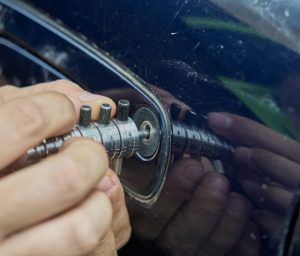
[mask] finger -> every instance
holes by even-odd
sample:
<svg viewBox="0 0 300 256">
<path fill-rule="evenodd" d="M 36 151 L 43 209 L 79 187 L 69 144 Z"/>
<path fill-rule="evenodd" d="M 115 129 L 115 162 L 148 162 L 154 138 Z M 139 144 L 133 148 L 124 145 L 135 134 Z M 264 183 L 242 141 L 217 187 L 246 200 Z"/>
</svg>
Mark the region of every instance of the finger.
<svg viewBox="0 0 300 256">
<path fill-rule="evenodd" d="M 90 140 L 74 139 L 67 142 L 67 144 L 58 155 L 52 156 L 37 164 L 8 176 L 0 181 L 0 200 L 2 209 L 0 213 L 0 220 L 1 226 L 0 237 L 4 237 L 23 228 L 30 226 L 59 213 L 76 204 L 88 195 L 108 169 L 108 161 L 104 149 L 98 144 Z"/>
<path fill-rule="evenodd" d="M 105 95 L 117 101 L 118 100 L 122 99 L 125 95 L 126 99 L 127 99 L 136 103 L 137 104 L 142 104 L 146 103 L 144 98 L 136 91 L 132 89 L 116 88 L 109 90 L 99 91 L 100 94 Z M 151 87 L 155 93 L 159 95 L 161 100 L 162 101 L 170 108 L 172 104 L 176 104 L 178 106 L 182 109 L 180 115 L 182 117 L 186 111 L 190 110 L 191 108 L 184 103 L 175 98 L 173 95 L 166 91 L 154 86 L 151 86 Z"/>
<path fill-rule="evenodd" d="M 258 230 L 255 224 L 248 222 L 247 228 L 245 230 L 240 240 L 232 251 L 232 252 L 227 255 L 230 256 L 242 256 L 240 255 L 247 256 L 257 256 L 261 255 L 260 252 L 261 248 L 260 235 Z"/>
<path fill-rule="evenodd" d="M 276 185 L 269 184 L 265 183 L 261 183 L 253 180 L 241 180 L 242 185 L 245 191 L 254 202 L 263 209 L 268 209 L 272 211 L 276 211 L 282 214 L 286 214 L 287 211 L 292 201 L 293 194 L 289 191 Z"/>
<path fill-rule="evenodd" d="M 125 98 L 131 102 L 133 102 L 137 105 L 142 104 L 146 104 L 146 100 L 145 99 L 140 93 L 133 89 L 129 88 L 113 88 L 115 89 L 104 90 L 98 91 L 95 93 L 103 95 L 114 100 L 116 102 L 120 100 Z"/>
<path fill-rule="evenodd" d="M 211 113 L 208 115 L 209 119 L 209 124 L 213 131 L 229 140 L 235 141 L 239 145 L 251 147 L 261 148 L 272 152 L 280 155 L 296 162 L 300 162 L 300 145 L 299 143 L 264 126 L 256 122 L 246 118 L 231 114 L 225 113 Z"/>
<path fill-rule="evenodd" d="M 32 96 L 18 98 L 5 103 L 0 106 L 0 119 L 3 124 L 6 124 L 0 126 L 0 139 L 1 143 L 0 148 L 0 170 L 18 158 L 28 149 L 38 144 L 44 139 L 70 130 L 74 125 L 76 121 L 76 115 L 74 107 L 70 100 L 65 96 L 63 94 L 51 92 L 45 92 L 47 93 L 36 94 Z"/>
<path fill-rule="evenodd" d="M 59 255 L 70 256 L 83 255 L 94 249 L 97 245 L 99 240 L 105 237 L 110 227 L 112 216 L 112 212 L 110 202 L 104 193 L 98 192 L 94 192 L 91 196 L 80 205 L 68 212 L 15 235 L 11 236 L 0 245 L 0 255 L 37 256 L 55 256 Z"/>
<path fill-rule="evenodd" d="M 225 177 L 215 173 L 207 173 L 196 188 L 192 198 L 186 203 L 182 207 L 174 218 L 168 225 L 165 231 L 159 240 L 160 246 L 170 253 L 176 252 L 176 255 L 194 255 L 195 252 L 200 244 L 207 240 L 208 237 L 214 229 L 223 213 L 226 203 L 227 194 L 229 189 L 229 183 Z"/>
<path fill-rule="evenodd" d="M 168 106 L 168 108 L 171 108 L 172 104 L 173 105 L 177 106 L 180 111 L 178 114 L 178 120 L 183 120 L 185 115 L 187 111 L 191 110 L 191 107 L 174 97 L 171 93 L 156 86 L 152 86 L 152 87 L 157 93 L 164 104 Z"/>
<path fill-rule="evenodd" d="M 163 103 L 171 109 L 172 108 L 175 106 L 178 110 L 178 114 L 176 118 L 176 119 L 181 121 L 184 120 L 185 116 L 187 112 L 188 111 L 192 109 L 184 103 L 175 98 L 173 97 L 175 96 L 167 97 L 168 96 L 164 97 L 161 96 L 160 98 Z M 171 111 L 172 113 L 172 110 Z"/>
<path fill-rule="evenodd" d="M 270 181 L 269 176 L 262 176 L 260 172 L 255 170 L 248 165 L 240 163 L 241 162 L 236 161 L 233 172 L 234 174 L 237 179 L 250 179 L 260 181 L 262 182 L 266 180 L 266 179 Z"/>
<path fill-rule="evenodd" d="M 97 246 L 95 250 L 94 250 L 86 256 L 116 256 L 118 255 L 116 246 L 115 241 L 115 239 L 113 231 L 110 229 L 104 237 L 99 241 Z"/>
<path fill-rule="evenodd" d="M 96 188 L 101 191 L 106 193 L 106 195 L 110 198 L 112 206 L 113 211 L 112 230 L 114 236 L 115 242 L 117 249 L 119 249 L 123 246 L 129 241 L 131 234 L 131 227 L 128 213 L 127 208 L 125 202 L 125 197 L 123 189 L 121 184 L 118 178 L 115 173 L 111 170 L 109 170 L 104 178 L 102 178 L 100 182 Z"/>
<path fill-rule="evenodd" d="M 209 171 L 214 172 L 216 171 L 214 166 L 213 165 L 211 160 L 206 157 L 201 157 L 201 162 L 203 165 L 205 169 L 205 170 Z"/>
<path fill-rule="evenodd" d="M 235 160 L 239 163 L 245 164 L 250 167 L 263 176 L 268 177 L 272 180 L 289 187 L 289 188 L 296 189 L 300 182 L 300 165 L 283 157 L 268 151 L 260 149 L 239 148 L 236 149 L 234 154 Z"/>
<path fill-rule="evenodd" d="M 249 201 L 244 197 L 236 193 L 231 193 L 229 196 L 228 202 L 225 210 L 218 224 L 215 229 L 209 237 L 208 240 L 199 247 L 197 255 L 201 256 L 218 255 L 220 256 L 225 255 L 234 247 L 241 237 L 248 222 L 251 212 L 251 205 Z"/>
<path fill-rule="evenodd" d="M 11 86 L 5 86 L 0 89 L 0 102 L 6 102 L 13 99 L 30 95 L 35 94 L 51 91 L 52 92 L 58 92 L 63 94 L 67 96 L 71 100 L 74 105 L 77 112 L 77 116 L 79 116 L 79 110 L 82 105 L 88 105 L 92 107 L 92 119 L 95 120 L 98 118 L 99 114 L 100 105 L 104 103 L 110 104 L 112 107 L 112 117 L 116 111 L 116 107 L 114 102 L 110 99 L 104 96 L 99 95 L 90 93 L 84 90 L 76 84 L 70 81 L 66 80 L 56 80 L 58 81 L 44 83 L 22 88 L 18 88 Z"/>
<path fill-rule="evenodd" d="M 157 238 L 170 220 L 174 217 L 183 203 L 190 199 L 194 190 L 206 172 L 200 162 L 189 158 L 186 158 L 175 163 L 170 169 L 163 191 L 154 206 L 150 210 L 139 207 L 141 206 L 136 206 L 129 202 L 129 209 L 135 231 L 140 238 L 149 240 L 153 240 Z"/>
<path fill-rule="evenodd" d="M 255 210 L 253 216 L 255 221 L 259 226 L 264 233 L 269 234 L 271 233 L 276 236 L 279 237 L 280 234 L 281 236 L 284 226 L 285 225 L 281 225 L 284 223 L 284 218 L 281 216 L 273 212 L 262 210 Z"/>
</svg>

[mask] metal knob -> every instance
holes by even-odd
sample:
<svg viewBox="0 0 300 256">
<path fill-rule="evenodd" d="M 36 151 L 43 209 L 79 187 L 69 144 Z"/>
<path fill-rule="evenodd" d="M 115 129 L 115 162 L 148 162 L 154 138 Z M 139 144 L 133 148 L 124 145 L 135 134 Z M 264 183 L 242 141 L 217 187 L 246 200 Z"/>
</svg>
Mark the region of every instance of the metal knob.
<svg viewBox="0 0 300 256">
<path fill-rule="evenodd" d="M 127 100 L 120 100 L 118 103 L 117 116 L 117 120 L 122 121 L 127 121 L 128 119 L 129 112 L 130 108 L 130 102 Z"/>
<path fill-rule="evenodd" d="M 99 123 L 106 125 L 108 125 L 110 121 L 112 106 L 106 103 L 105 103 L 101 105 L 100 108 Z"/>
<path fill-rule="evenodd" d="M 88 127 L 90 125 L 91 121 L 91 116 L 92 110 L 90 106 L 85 105 L 80 108 L 80 114 L 79 125 L 84 127 Z"/>
</svg>

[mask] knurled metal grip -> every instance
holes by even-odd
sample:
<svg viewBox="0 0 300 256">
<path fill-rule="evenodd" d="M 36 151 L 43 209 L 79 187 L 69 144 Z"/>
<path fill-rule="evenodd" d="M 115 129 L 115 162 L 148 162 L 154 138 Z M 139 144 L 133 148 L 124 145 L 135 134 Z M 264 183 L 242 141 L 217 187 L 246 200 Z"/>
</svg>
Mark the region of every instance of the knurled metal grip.
<svg viewBox="0 0 300 256">
<path fill-rule="evenodd" d="M 179 154 L 188 154 L 192 155 L 205 156 L 212 159 L 231 160 L 233 151 L 234 150 L 233 146 L 224 140 L 220 139 L 211 132 L 200 128 L 195 126 L 188 126 L 184 124 L 177 122 L 172 122 L 172 152 Z"/>
</svg>

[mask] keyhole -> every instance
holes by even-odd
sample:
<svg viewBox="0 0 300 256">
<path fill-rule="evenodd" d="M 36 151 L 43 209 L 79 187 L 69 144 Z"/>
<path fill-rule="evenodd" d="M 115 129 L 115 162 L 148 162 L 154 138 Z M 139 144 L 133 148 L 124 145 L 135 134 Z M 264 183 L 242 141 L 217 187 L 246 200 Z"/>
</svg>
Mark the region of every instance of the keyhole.
<svg viewBox="0 0 300 256">
<path fill-rule="evenodd" d="M 152 128 L 153 130 L 151 123 L 148 121 L 144 121 L 141 125 L 141 134 L 143 139 L 142 141 L 146 144 L 147 144 L 151 143 L 152 131 L 153 133 Z"/>
</svg>

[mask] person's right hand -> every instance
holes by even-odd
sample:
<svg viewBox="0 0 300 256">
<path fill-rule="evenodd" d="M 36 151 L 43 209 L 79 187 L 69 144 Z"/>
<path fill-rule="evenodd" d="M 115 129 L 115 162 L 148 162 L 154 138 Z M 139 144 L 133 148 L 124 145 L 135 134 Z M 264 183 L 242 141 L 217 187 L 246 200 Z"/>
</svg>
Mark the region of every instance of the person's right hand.
<svg viewBox="0 0 300 256">
<path fill-rule="evenodd" d="M 118 212 L 113 214 L 110 197 L 111 187 L 120 186 L 115 182 L 111 184 L 101 179 L 107 175 L 108 167 L 108 161 L 104 148 L 91 140 L 81 139 L 72 139 L 66 142 L 58 154 L 51 156 L 36 164 L 14 172 L 2 174 L 0 181 L 0 255 L 11 256 L 17 255 L 22 256 L 55 256 L 59 255 L 68 256 L 85 255 L 94 249 L 97 245 L 109 255 L 116 255 L 116 249 L 129 239 L 130 228 L 123 196 L 118 201 Z M 0 87 L 0 170 L 9 170 L 10 165 L 30 148 L 36 145 L 46 138 L 67 132 L 73 127 L 77 119 L 80 106 L 86 104 L 93 106 L 93 117 L 97 116 L 100 104 L 105 102 L 112 105 L 115 113 L 115 105 L 109 98 L 90 94 L 68 81 L 58 81 L 53 83 L 47 83 L 21 89 L 10 86 Z M 94 255 L 105 255 L 98 253 Z"/>
</svg>

